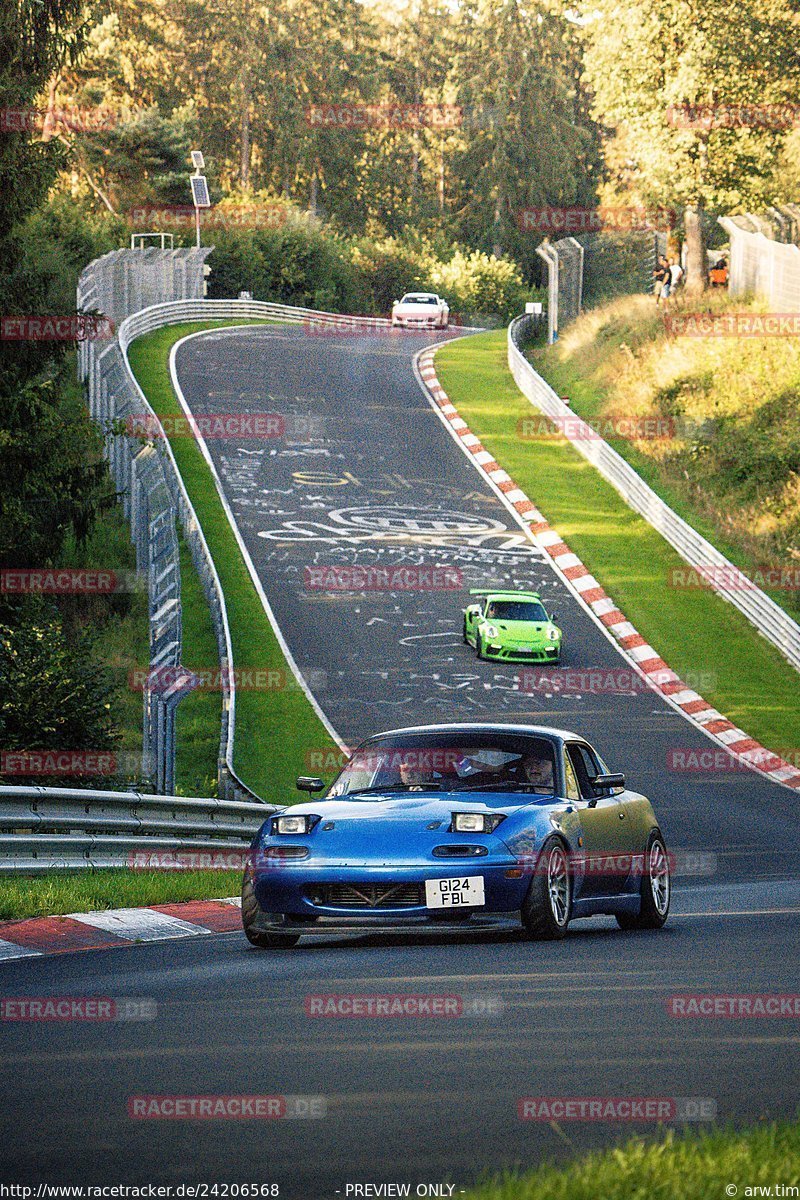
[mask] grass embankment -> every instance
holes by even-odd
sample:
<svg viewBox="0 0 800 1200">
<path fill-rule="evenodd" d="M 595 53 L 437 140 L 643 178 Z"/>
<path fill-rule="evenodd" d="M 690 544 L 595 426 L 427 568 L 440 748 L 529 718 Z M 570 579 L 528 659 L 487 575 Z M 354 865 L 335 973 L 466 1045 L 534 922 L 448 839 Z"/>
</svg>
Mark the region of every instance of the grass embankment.
<svg viewBox="0 0 800 1200">
<path fill-rule="evenodd" d="M 573 410 L 597 427 L 660 496 L 796 618 L 800 618 L 800 587 L 771 587 L 769 570 L 793 569 L 800 580 L 800 338 L 788 336 L 667 336 L 663 314 L 651 299 L 639 296 L 621 299 L 588 312 L 567 328 L 556 345 L 534 349 L 530 356 L 536 368 L 560 394 L 569 396 Z M 669 316 L 685 317 L 701 308 L 715 314 L 763 312 L 764 304 L 730 300 L 725 293 L 709 295 L 698 305 L 684 298 Z M 616 419 L 659 419 L 667 437 L 613 437 Z"/>
<path fill-rule="evenodd" d="M 170 438 L 175 458 L 211 551 L 225 596 L 231 633 L 234 665 L 237 674 L 268 681 L 266 687 L 244 687 L 236 691 L 235 769 L 245 783 L 268 802 L 287 803 L 300 798 L 293 785 L 298 774 L 307 773 L 306 752 L 336 748 L 325 728 L 294 679 L 252 581 L 200 450 L 192 437 L 179 436 Z M 214 322 L 169 327 L 136 341 L 130 349 L 130 363 L 153 408 L 161 418 L 183 415 L 170 380 L 168 360 L 172 345 L 190 332 L 243 322 Z M 178 710 L 178 770 L 190 762 L 200 742 L 212 748 L 211 719 L 213 714 L 214 736 L 219 737 L 219 693 L 198 692 L 182 702 Z M 218 666 L 216 643 L 205 645 L 200 656 L 187 644 L 183 664 L 196 670 L 215 671 Z"/>
<path fill-rule="evenodd" d="M 670 586 L 674 571 L 683 572 L 687 565 L 670 547 L 560 435 L 532 441 L 519 436 L 520 423 L 536 412 L 517 388 L 507 368 L 506 331 L 497 331 L 454 342 L 437 351 L 436 363 L 438 378 L 469 426 L 542 511 L 639 630 L 673 668 L 689 681 L 703 671 L 703 695 L 732 720 L 775 751 L 800 746 L 800 715 L 797 704 L 797 674 L 738 611 L 705 588 L 683 589 Z"/>
<path fill-rule="evenodd" d="M 186 900 L 219 898 L 238 894 L 241 884 L 241 871 L 134 871 L 119 869 L 43 875 L 24 878 L 3 878 L 0 888 L 0 920 L 14 920 L 51 915 L 178 902 Z"/>
<path fill-rule="evenodd" d="M 589 1154 L 563 1169 L 545 1165 L 529 1173 L 508 1175 L 470 1190 L 466 1200 L 632 1200 L 642 1197 L 664 1200 L 709 1200 L 728 1196 L 789 1195 L 800 1180 L 800 1125 L 779 1123 L 743 1132 L 724 1130 L 678 1135 L 669 1132 L 663 1141 L 646 1142 L 638 1138 L 616 1149 Z"/>
</svg>

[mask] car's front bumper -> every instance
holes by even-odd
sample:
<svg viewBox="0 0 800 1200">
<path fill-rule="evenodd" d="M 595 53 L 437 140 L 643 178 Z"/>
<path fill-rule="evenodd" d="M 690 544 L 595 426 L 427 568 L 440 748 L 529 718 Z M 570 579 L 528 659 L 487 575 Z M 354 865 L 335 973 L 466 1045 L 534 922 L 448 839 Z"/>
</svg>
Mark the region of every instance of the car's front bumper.
<svg viewBox="0 0 800 1200">
<path fill-rule="evenodd" d="M 420 318 L 414 317 L 396 317 L 392 316 L 392 326 L 413 329 L 430 329 L 443 328 L 447 326 L 447 319 L 440 316 Z"/>
<path fill-rule="evenodd" d="M 508 878 L 506 872 L 520 870 L 519 860 L 510 856 L 502 859 L 461 858 L 439 863 L 409 866 L 336 864 L 325 862 L 273 866 L 253 871 L 254 891 L 261 913 L 282 924 L 285 919 L 298 919 L 303 928 L 311 921 L 317 924 L 322 920 L 342 922 L 348 927 L 374 929 L 396 924 L 407 928 L 409 924 L 438 927 L 448 923 L 471 926 L 476 917 L 519 912 L 530 884 L 530 877 Z M 329 886 L 383 885 L 387 888 L 405 884 L 418 885 L 421 902 L 394 907 L 390 904 L 364 908 L 328 902 L 314 902 L 313 896 Z M 427 908 L 423 898 L 425 881 L 479 875 L 484 879 L 484 905 L 462 909 L 454 922 L 447 922 L 451 910 Z"/>
<path fill-rule="evenodd" d="M 561 643 L 546 642 L 539 645 L 483 642 L 482 653 L 488 659 L 495 659 L 499 661 L 538 663 L 556 663 L 560 660 L 561 648 Z"/>
<path fill-rule="evenodd" d="M 285 914 L 259 912 L 252 926 L 255 932 L 279 932 L 318 937 L 351 934 L 409 935 L 458 933 L 490 931 L 515 931 L 521 928 L 520 911 L 516 910 L 503 913 L 474 909 L 468 918 L 434 919 L 423 916 L 397 916 L 382 913 L 378 916 L 359 913 L 354 916 L 321 916 L 311 919 Z"/>
</svg>

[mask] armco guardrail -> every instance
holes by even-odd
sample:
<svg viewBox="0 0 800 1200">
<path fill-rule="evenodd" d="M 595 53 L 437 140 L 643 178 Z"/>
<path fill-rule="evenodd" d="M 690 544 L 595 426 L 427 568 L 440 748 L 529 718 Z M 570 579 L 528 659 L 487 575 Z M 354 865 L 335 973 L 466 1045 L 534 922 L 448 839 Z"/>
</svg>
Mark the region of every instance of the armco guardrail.
<svg viewBox="0 0 800 1200">
<path fill-rule="evenodd" d="M 527 329 L 528 317 L 519 317 L 510 325 L 508 333 L 508 364 L 517 385 L 529 401 L 544 414 L 558 423 L 568 421 L 568 438 L 575 447 L 621 495 L 628 505 L 647 520 L 700 576 L 706 578 L 718 593 L 742 612 L 761 634 L 775 646 L 796 669 L 800 670 L 800 626 L 777 604 L 754 584 L 743 585 L 743 573 L 672 510 L 639 476 L 632 467 L 589 426 L 582 422 L 531 366 L 521 349 Z"/>
<path fill-rule="evenodd" d="M 267 814 L 278 810 L 274 806 L 218 800 L 59 788 L 0 786 L 0 875 L 94 868 L 149 866 L 154 859 L 179 867 L 230 866 L 233 870 L 242 865 L 247 848 Z"/>
</svg>

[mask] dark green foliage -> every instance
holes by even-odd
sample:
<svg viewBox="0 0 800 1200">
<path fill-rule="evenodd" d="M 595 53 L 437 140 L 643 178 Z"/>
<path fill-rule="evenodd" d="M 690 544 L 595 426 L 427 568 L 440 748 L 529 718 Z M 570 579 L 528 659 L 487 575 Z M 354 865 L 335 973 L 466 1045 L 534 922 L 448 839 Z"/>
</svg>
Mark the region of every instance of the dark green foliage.
<svg viewBox="0 0 800 1200">
<path fill-rule="evenodd" d="M 114 713 L 115 691 L 108 672 L 96 658 L 90 637 L 84 633 L 67 637 L 61 615 L 55 606 L 39 598 L 29 598 L 19 605 L 5 606 L 0 617 L 0 744 L 4 751 L 29 750 L 108 751 L 115 747 L 118 740 Z M 51 776 L 39 778 L 16 775 L 5 776 L 5 782 L 55 782 Z M 94 776 L 82 777 L 79 773 L 70 778 L 74 784 L 96 781 Z"/>
</svg>

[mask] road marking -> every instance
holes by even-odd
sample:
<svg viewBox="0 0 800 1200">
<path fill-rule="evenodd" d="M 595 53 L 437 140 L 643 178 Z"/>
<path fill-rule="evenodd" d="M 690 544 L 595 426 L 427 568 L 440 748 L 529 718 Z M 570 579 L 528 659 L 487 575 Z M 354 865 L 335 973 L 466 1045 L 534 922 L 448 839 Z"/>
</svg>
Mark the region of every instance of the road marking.
<svg viewBox="0 0 800 1200">
<path fill-rule="evenodd" d="M 42 951 L 36 950 L 13 943 L 6 940 L 0 939 L 0 961 L 3 961 L 17 958 L 35 956 L 42 956 Z"/>
<path fill-rule="evenodd" d="M 128 940 L 138 940 L 149 941 L 196 935 L 209 935 L 211 931 L 171 915 L 159 912 L 152 909 L 123 908 L 98 912 L 68 914 L 69 918 L 117 935 Z"/>
</svg>

